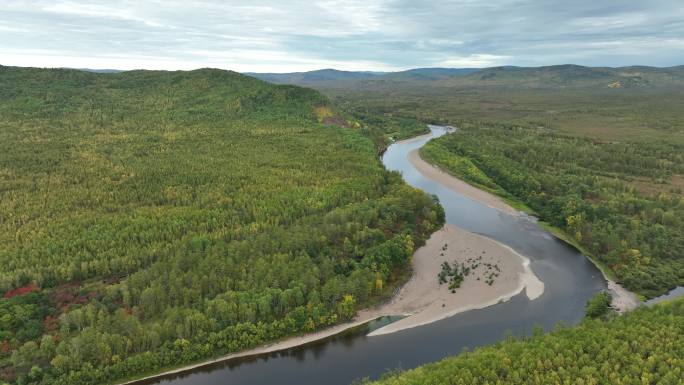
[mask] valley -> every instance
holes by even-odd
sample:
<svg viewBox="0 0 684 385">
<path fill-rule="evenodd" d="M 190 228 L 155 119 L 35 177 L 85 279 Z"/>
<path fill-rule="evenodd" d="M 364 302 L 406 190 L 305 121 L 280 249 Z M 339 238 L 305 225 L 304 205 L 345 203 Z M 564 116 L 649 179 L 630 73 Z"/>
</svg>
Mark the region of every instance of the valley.
<svg viewBox="0 0 684 385">
<path fill-rule="evenodd" d="M 684 2 L 680 0 L 624 1 L 498 0 L 493 1 L 283 0 L 236 1 L 33 0 L 0 2 L 0 385 L 684 385 Z"/>
<path fill-rule="evenodd" d="M 613 71 L 560 67 L 540 70 L 500 69 L 453 71 L 423 69 L 396 74 L 302 74 L 286 78 L 321 90 L 270 84 L 232 72 L 206 69 L 188 72 L 138 71 L 98 73 L 0 67 L 3 88 L 0 109 L 2 220 L 0 286 L 3 292 L 0 367 L 3 381 L 20 384 L 165 383 L 196 385 L 228 380 L 232 383 L 348 384 L 362 378 L 378 379 L 387 369 L 412 368 L 477 347 L 476 353 L 446 359 L 435 375 L 452 376 L 452 365 L 481 365 L 480 356 L 530 348 L 538 341 L 567 345 L 566 334 L 584 339 L 611 323 L 631 334 L 624 322 L 649 322 L 660 317 L 680 318 L 679 301 L 619 317 L 610 309 L 597 311 L 601 320 L 584 319 L 588 301 L 604 291 L 612 294 L 613 308 L 625 313 L 641 302 L 682 285 L 681 248 L 681 123 L 677 108 L 677 68 L 650 71 L 641 81 L 616 80 Z M 471 270 L 454 289 L 437 281 L 440 266 L 447 262 Z M 418 370 L 387 377 L 386 383 L 431 381 Z M 660 334 L 665 341 L 683 332 L 666 321 Z M 656 107 L 645 100 L 656 96 L 666 101 Z M 305 366 L 307 379 L 292 374 Z M 456 130 L 426 123 L 450 124 Z M 664 119 L 655 125 L 656 112 Z"/>
</svg>

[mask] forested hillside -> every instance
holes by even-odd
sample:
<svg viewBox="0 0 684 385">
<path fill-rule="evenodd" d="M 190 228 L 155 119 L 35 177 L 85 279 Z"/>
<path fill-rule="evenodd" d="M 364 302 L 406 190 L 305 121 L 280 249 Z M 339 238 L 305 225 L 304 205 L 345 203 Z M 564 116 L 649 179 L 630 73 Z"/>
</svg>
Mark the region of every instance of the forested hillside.
<svg viewBox="0 0 684 385">
<path fill-rule="evenodd" d="M 549 334 L 538 334 L 521 340 L 509 339 L 492 346 L 482 348 L 402 373 L 391 375 L 372 384 L 379 385 L 434 385 L 438 384 L 477 385 L 482 384 L 523 385 L 571 384 L 639 385 L 643 384 L 680 385 L 684 376 L 684 346 L 681 342 L 684 338 L 684 300 L 680 299 L 674 302 L 641 309 L 607 321 L 587 319 L 576 327 L 557 330 Z"/>
<path fill-rule="evenodd" d="M 277 86 L 227 71 L 90 73 L 73 70 L 0 68 L 0 296 L 0 381 L 21 384 L 95 384 L 238 350 L 297 333 L 310 331 L 351 318 L 357 309 L 383 296 L 402 278 L 414 249 L 444 221 L 441 209 L 430 197 L 403 184 L 399 175 L 385 172 L 376 156 L 378 149 L 362 130 L 323 124 L 333 113 L 326 99 L 315 91 L 291 86 Z"/>
<path fill-rule="evenodd" d="M 645 296 L 657 295 L 684 283 L 684 162 L 684 144 L 664 142 L 605 142 L 563 135 L 548 129 L 507 124 L 464 124 L 458 131 L 429 142 L 421 151 L 423 158 L 472 183 L 511 199 L 520 200 L 535 211 L 540 218 L 565 231 L 572 240 L 609 267 L 626 287 Z"/>
</svg>

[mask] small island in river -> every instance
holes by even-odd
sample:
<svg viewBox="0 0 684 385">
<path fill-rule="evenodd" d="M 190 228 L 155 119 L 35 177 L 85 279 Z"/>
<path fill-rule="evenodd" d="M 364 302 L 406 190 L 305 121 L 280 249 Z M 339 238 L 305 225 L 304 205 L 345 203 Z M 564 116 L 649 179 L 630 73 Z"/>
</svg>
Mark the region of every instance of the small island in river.
<svg viewBox="0 0 684 385">
<path fill-rule="evenodd" d="M 531 299 L 539 297 L 544 291 L 544 285 L 534 274 L 529 267 L 529 260 L 512 249 L 486 237 L 469 232 L 452 225 L 447 224 L 444 228 L 437 232 L 414 254 L 412 278 L 400 291 L 391 302 L 381 308 L 380 314 L 405 314 L 407 317 L 372 332 L 371 336 L 389 333 L 434 322 L 464 311 L 486 307 L 509 299 L 526 288 L 526 295 Z M 436 276 L 445 260 L 465 265 L 480 258 L 483 264 L 497 264 L 500 269 L 499 276 L 490 285 L 482 274 L 485 270 L 464 276 L 459 288 L 453 294 L 449 287 L 440 283 Z"/>
</svg>

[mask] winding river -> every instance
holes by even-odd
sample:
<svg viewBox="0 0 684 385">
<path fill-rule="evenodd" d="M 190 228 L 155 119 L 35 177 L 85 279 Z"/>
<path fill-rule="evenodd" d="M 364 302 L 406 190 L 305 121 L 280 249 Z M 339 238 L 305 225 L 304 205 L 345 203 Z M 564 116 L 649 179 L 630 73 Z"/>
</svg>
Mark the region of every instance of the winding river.
<svg viewBox="0 0 684 385">
<path fill-rule="evenodd" d="M 606 288 L 606 283 L 598 269 L 578 251 L 539 228 L 534 219 L 523 215 L 509 215 L 467 198 L 423 176 L 409 162 L 408 153 L 424 145 L 429 139 L 446 134 L 447 128 L 430 125 L 431 134 L 395 144 L 389 147 L 383 157 L 385 168 L 401 172 L 407 183 L 437 196 L 445 209 L 447 222 L 472 232 L 487 236 L 511 247 L 531 260 L 531 268 L 545 284 L 544 295 L 530 302 L 523 292 L 506 302 L 483 309 L 465 312 L 431 324 L 384 335 L 368 337 L 367 333 L 390 322 L 389 318 L 380 319 L 330 338 L 280 352 L 221 362 L 156 379 L 141 381 L 136 384 L 210 385 L 219 384 L 235 385 L 256 384 L 306 385 L 310 384 L 345 385 L 364 377 L 376 378 L 389 369 L 407 369 L 476 347 L 500 341 L 508 332 L 517 335 L 530 334 L 536 325 L 549 330 L 559 323 L 569 325 L 579 322 L 583 316 L 586 301 L 598 291 Z"/>
</svg>

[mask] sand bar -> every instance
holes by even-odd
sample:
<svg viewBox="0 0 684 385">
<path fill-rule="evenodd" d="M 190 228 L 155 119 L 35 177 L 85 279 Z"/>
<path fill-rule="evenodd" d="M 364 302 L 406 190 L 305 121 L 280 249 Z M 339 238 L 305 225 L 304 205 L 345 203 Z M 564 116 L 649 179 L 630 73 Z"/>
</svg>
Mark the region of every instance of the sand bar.
<svg viewBox="0 0 684 385">
<path fill-rule="evenodd" d="M 426 244 L 414 254 L 413 265 L 414 272 L 410 280 L 391 301 L 380 310 L 381 315 L 408 315 L 407 317 L 372 332 L 369 336 L 386 334 L 434 322 L 464 311 L 483 308 L 507 300 L 526 289 L 527 296 L 531 299 L 539 297 L 544 292 L 544 285 L 534 274 L 529 267 L 529 260 L 509 247 L 483 236 L 472 233 L 451 225 L 446 225 L 443 229 L 433 234 Z M 460 287 L 452 293 L 446 284 L 440 284 L 437 277 L 443 262 L 462 264 L 468 267 L 476 266 L 464 280 Z M 486 280 L 492 275 L 496 275 L 490 285 Z"/>
</svg>

